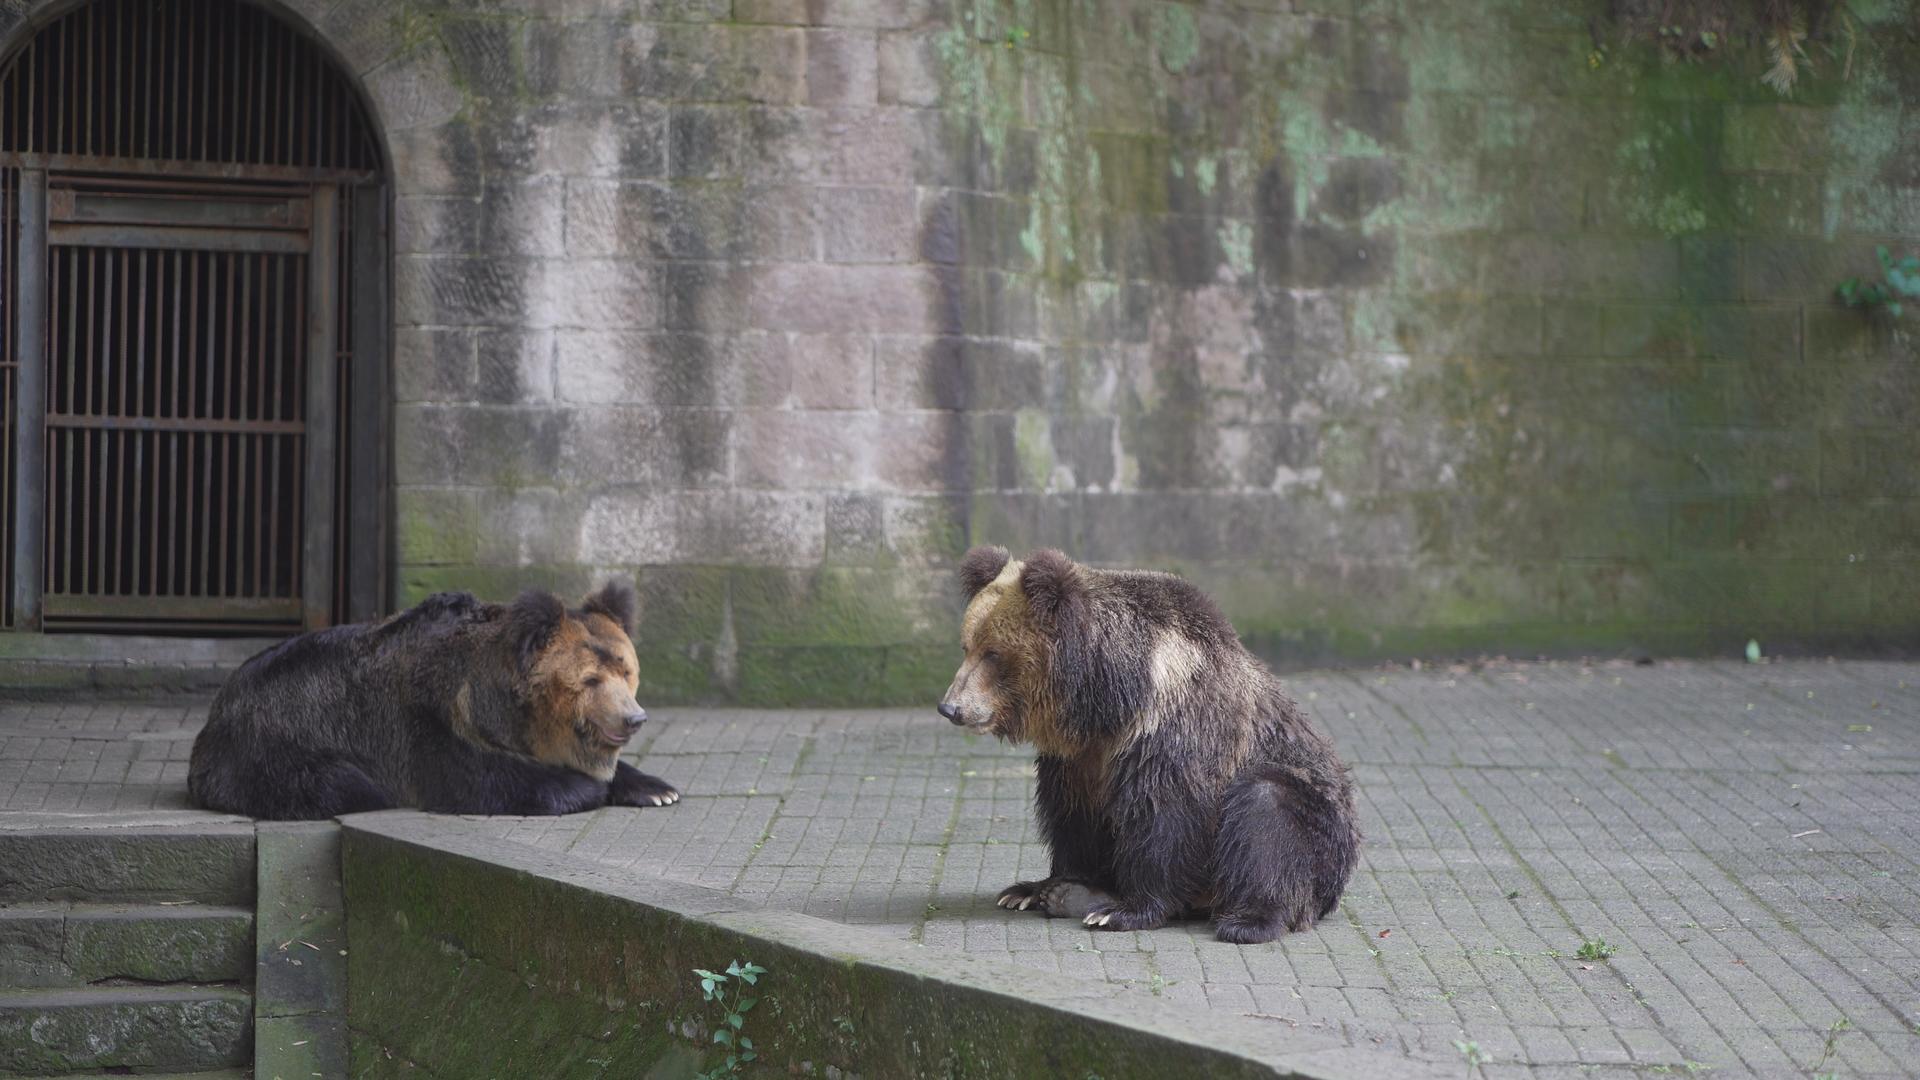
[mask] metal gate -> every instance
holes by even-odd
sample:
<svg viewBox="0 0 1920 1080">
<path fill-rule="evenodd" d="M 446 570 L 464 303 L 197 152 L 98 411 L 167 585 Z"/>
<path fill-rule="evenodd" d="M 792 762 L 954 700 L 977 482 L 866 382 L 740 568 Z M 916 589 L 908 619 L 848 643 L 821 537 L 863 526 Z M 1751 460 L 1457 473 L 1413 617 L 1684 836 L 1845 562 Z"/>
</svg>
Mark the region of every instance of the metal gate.
<svg viewBox="0 0 1920 1080">
<path fill-rule="evenodd" d="M 0 428 L 0 582 L 0 625 L 61 630 L 248 632 L 289 630 L 374 614 L 384 594 L 384 205 L 371 138 L 356 97 L 320 53 L 272 16 L 237 0 L 99 0 L 48 26 L 0 65 Z"/>
</svg>

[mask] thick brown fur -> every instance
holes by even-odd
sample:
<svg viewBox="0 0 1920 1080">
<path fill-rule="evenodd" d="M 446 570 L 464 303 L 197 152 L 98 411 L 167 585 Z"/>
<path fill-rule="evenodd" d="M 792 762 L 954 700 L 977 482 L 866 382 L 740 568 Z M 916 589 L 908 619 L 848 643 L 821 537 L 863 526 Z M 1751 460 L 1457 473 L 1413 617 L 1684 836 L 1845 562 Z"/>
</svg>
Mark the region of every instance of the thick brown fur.
<svg viewBox="0 0 1920 1080">
<path fill-rule="evenodd" d="M 509 605 L 483 603 L 466 593 L 436 594 L 412 609 L 382 621 L 331 628 L 290 639 L 249 659 L 224 685 L 192 750 L 188 787 L 195 802 L 205 808 L 271 819 L 323 819 L 357 811 L 404 806 L 467 814 L 564 814 L 605 805 L 660 806 L 679 800 L 674 787 L 619 760 L 620 751 L 647 717 L 635 699 L 639 672 L 632 640 L 637 602 L 632 585 L 616 581 L 589 596 L 573 611 L 552 594 L 529 590 Z"/>
<path fill-rule="evenodd" d="M 1013 562 L 1005 548 L 978 547 L 966 553 L 959 576 L 969 602 L 961 630 L 966 657 L 939 709 L 953 723 L 1035 746 L 1038 757 L 1036 807 L 1053 859 L 1048 879 L 1016 883 L 1000 895 L 1000 906 L 1082 917 L 1089 927 L 1147 930 L 1188 913 L 1210 912 L 1222 941 L 1256 942 L 1310 927 L 1334 909 L 1352 871 L 1360 839 L 1348 771 L 1327 739 L 1262 664 L 1246 651 L 1212 600 L 1173 574 L 1087 568 L 1050 549 Z"/>
</svg>

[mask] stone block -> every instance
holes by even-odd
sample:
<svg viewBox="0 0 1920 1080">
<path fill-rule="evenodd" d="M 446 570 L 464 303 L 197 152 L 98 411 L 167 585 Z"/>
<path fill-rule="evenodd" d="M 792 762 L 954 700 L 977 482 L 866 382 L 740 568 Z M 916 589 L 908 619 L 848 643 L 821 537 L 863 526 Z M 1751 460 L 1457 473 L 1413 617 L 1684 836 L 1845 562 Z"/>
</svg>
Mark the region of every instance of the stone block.
<svg viewBox="0 0 1920 1080">
<path fill-rule="evenodd" d="M 741 176 L 744 172 L 748 149 L 747 113 L 743 107 L 728 105 L 674 105 L 668 120 L 667 175 L 676 178 L 714 179 Z"/>
<path fill-rule="evenodd" d="M 907 188 L 827 188 L 820 190 L 817 214 L 825 259 L 831 262 L 910 262 L 920 253 L 920 215 L 915 191 Z"/>
<path fill-rule="evenodd" d="M 916 267 L 809 264 L 787 263 L 757 267 L 752 274 L 748 302 L 750 325 L 761 329 L 794 331 L 804 333 L 923 333 L 931 320 L 929 310 L 932 300 L 928 276 Z"/>
<path fill-rule="evenodd" d="M 254 837 L 251 825 L 208 824 L 173 828 L 0 828 L 0 902 L 38 902 L 58 900 L 121 902 L 193 901 L 206 904 L 251 905 L 253 898 Z"/>
<path fill-rule="evenodd" d="M 872 409 L 875 399 L 875 345 L 873 337 L 862 335 L 800 335 L 791 338 L 792 398 L 794 406 L 803 409 Z"/>
<path fill-rule="evenodd" d="M 410 564 L 459 564 L 474 562 L 483 525 L 477 493 L 473 489 L 451 488 L 400 487 L 395 492 L 395 536 L 399 561 Z"/>
<path fill-rule="evenodd" d="M 757 266 L 718 262 L 672 262 L 663 266 L 664 296 L 663 326 L 672 331 L 694 331 L 706 334 L 725 334 L 747 329 L 782 331 L 805 328 L 786 325 L 759 327 L 752 323 L 756 282 L 768 270 Z"/>
<path fill-rule="evenodd" d="M 11 988 L 82 986 L 116 980 L 160 983 L 245 981 L 251 974 L 252 911 L 235 907 L 192 905 L 159 906 L 81 903 L 27 905 L 0 909 L 0 979 Z"/>
<path fill-rule="evenodd" d="M 1044 356 L 1031 345 L 960 337 L 888 337 L 880 339 L 877 379 L 879 404 L 882 408 L 1008 411 L 1040 405 L 1046 400 L 1047 389 Z"/>
<path fill-rule="evenodd" d="M 458 402 L 472 400 L 475 396 L 477 373 L 475 334 L 469 330 L 410 327 L 403 326 L 395 330 L 393 349 L 395 397 L 398 402 Z"/>
<path fill-rule="evenodd" d="M 943 92 L 942 67 L 934 40 L 927 35 L 913 32 L 880 34 L 877 43 L 876 68 L 876 89 L 879 103 L 926 108 L 940 104 Z"/>
<path fill-rule="evenodd" d="M 187 1072 L 244 1066 L 251 1062 L 251 1010 L 246 991 L 220 988 L 113 987 L 36 991 L 0 997 L 0 1069 L 16 1075 L 46 1075 L 88 1072 Z"/>
<path fill-rule="evenodd" d="M 1755 170 L 1782 173 L 1816 173 L 1826 158 L 1832 117 L 1830 110 L 1781 103 L 1768 105 L 1728 105 L 1725 114 L 1725 165 L 1731 170 Z"/>
<path fill-rule="evenodd" d="M 508 487 L 552 483 L 572 419 L 569 413 L 540 408 L 472 406 L 401 405 L 394 412 L 395 476 L 398 484 L 451 485 L 476 484 Z"/>
<path fill-rule="evenodd" d="M 665 491 L 723 486 L 729 479 L 729 442 L 738 414 L 702 409 L 662 409 L 647 407 L 582 407 L 573 409 L 555 475 L 561 485 L 582 488 L 635 485 Z"/>
<path fill-rule="evenodd" d="M 558 399 L 569 403 L 725 407 L 781 405 L 788 400 L 792 381 L 792 349 L 787 335 L 775 333 L 696 333 L 581 330 L 557 332 L 555 366 Z"/>
<path fill-rule="evenodd" d="M 488 404 L 534 404 L 551 402 L 555 395 L 553 372 L 556 330 L 504 330 L 484 329 L 476 332 L 476 367 L 475 400 Z"/>
<path fill-rule="evenodd" d="M 479 249 L 490 255 L 556 256 L 566 254 L 566 180 L 549 174 L 515 183 L 491 182 L 475 208 Z"/>
<path fill-rule="evenodd" d="M 693 492 L 661 494 L 628 489 L 610 491 L 592 498 L 581 524 L 581 550 L 588 561 L 605 567 L 731 561 L 742 565 L 805 566 L 819 563 L 825 552 L 825 496 L 811 493 L 773 492 Z"/>
<path fill-rule="evenodd" d="M 806 34 L 807 102 L 816 106 L 872 106 L 878 101 L 878 46 L 876 33 L 869 31 L 812 30 Z"/>
<path fill-rule="evenodd" d="M 343 1017 L 346 1000 L 347 941 L 342 890 L 338 825 L 332 822 L 262 823 L 258 830 L 258 929 L 255 948 L 254 1009 L 257 1018 L 330 1017 L 336 1025 Z"/>
<path fill-rule="evenodd" d="M 952 425 L 931 414 L 845 414 L 829 411 L 758 411 L 742 416 L 735 428 L 734 457 L 740 483 L 747 486 L 787 490 L 818 490 L 882 488 L 896 490 L 936 490 L 942 485 Z"/>
<path fill-rule="evenodd" d="M 348 1047 L 344 1016 L 301 1015 L 257 1018 L 254 1025 L 253 1070 L 251 1075 L 262 1080 L 299 1080 L 310 1077 L 332 1078 L 349 1076 Z"/>
<path fill-rule="evenodd" d="M 626 59 L 623 86 L 630 94 L 679 102 L 754 102 L 774 104 L 798 104 L 807 101 L 809 66 L 806 38 L 801 31 L 781 27 L 713 24 L 665 24 L 655 28 L 646 49 L 633 48 Z"/>
<path fill-rule="evenodd" d="M 528 115 L 534 138 L 535 157 L 544 172 L 571 177 L 618 177 L 628 179 L 656 178 L 665 175 L 668 152 L 668 107 L 657 103 L 634 101 L 597 101 L 566 98 L 529 108 Z"/>
</svg>

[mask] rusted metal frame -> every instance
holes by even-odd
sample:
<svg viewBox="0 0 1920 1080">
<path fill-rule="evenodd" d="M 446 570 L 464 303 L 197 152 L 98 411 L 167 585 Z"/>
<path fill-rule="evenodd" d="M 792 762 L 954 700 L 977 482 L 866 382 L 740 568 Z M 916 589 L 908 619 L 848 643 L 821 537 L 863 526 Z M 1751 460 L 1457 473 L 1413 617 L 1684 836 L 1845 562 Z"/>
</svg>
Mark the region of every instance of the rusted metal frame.
<svg viewBox="0 0 1920 1080">
<path fill-rule="evenodd" d="M 354 538 L 346 620 L 361 621 L 377 617 L 387 611 L 391 499 L 389 451 L 390 410 L 389 325 L 389 191 L 384 184 L 369 183 L 356 190 L 351 279 L 353 381 L 350 426 L 355 435 L 346 451 L 351 504 L 347 509 L 350 534 Z"/>
<path fill-rule="evenodd" d="M 48 225 L 50 242 L 63 246 L 121 249 L 138 247 L 167 249 L 178 248 L 230 252 L 275 252 L 300 253 L 307 250 L 308 238 L 297 232 L 254 230 L 206 229 L 165 226 L 56 222 Z"/>
<path fill-rule="evenodd" d="M 17 363 L 13 460 L 23 481 L 15 486 L 13 608 L 16 626 L 39 626 L 45 540 L 46 492 L 44 483 L 46 340 L 48 246 L 45 231 L 46 173 L 34 170 L 21 172 L 18 199 L 20 272 L 13 281 Z"/>
<path fill-rule="evenodd" d="M 63 186 L 54 188 L 49 195 L 49 222 L 68 223 L 179 226 L 198 228 L 307 231 L 306 199 L 301 196 L 215 198 L 191 187 L 147 193 L 94 191 Z"/>
<path fill-rule="evenodd" d="M 44 613 L 51 618 L 108 618 L 140 616 L 169 621 L 210 621 L 239 618 L 290 623 L 301 617 L 298 601 L 282 598 L 176 596 L 147 597 L 100 595 L 47 596 Z"/>
<path fill-rule="evenodd" d="M 306 306 L 307 353 L 304 466 L 305 480 L 304 544 L 301 589 L 303 623 L 309 630 L 328 624 L 333 586 L 333 549 L 335 436 L 336 330 L 334 307 L 336 295 L 337 189 L 322 185 L 314 190 L 312 212 L 312 240 L 308 257 L 308 296 Z"/>
<path fill-rule="evenodd" d="M 294 183 L 305 181 L 353 184 L 379 179 L 375 169 L 320 166 L 298 166 L 203 160 L 160 160 L 111 155 L 10 151 L 0 151 L 0 166 L 40 169 L 53 172 L 109 172 L 151 177 L 181 177 L 214 180 L 247 180 Z"/>
</svg>

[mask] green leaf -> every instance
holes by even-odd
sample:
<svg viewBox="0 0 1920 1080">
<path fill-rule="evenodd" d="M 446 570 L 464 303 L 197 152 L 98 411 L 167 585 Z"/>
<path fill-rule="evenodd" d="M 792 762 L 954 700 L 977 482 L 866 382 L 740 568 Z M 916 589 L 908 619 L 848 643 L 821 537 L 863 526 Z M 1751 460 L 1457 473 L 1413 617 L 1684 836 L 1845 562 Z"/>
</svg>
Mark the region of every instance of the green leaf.
<svg viewBox="0 0 1920 1080">
<path fill-rule="evenodd" d="M 1858 278 L 1851 278 L 1841 282 L 1837 289 L 1838 294 L 1848 306 L 1858 306 L 1857 294 L 1859 286 Z"/>
<path fill-rule="evenodd" d="M 693 969 L 694 973 L 704 979 L 725 982 L 725 977 L 716 973 L 703 969 Z"/>
<path fill-rule="evenodd" d="M 728 966 L 726 970 L 726 974 L 736 976 L 742 973 L 738 961 L 732 961 Z"/>
<path fill-rule="evenodd" d="M 732 1045 L 733 1035 L 732 1031 L 725 1028 L 714 1031 L 712 1042 L 717 1044 Z"/>
<path fill-rule="evenodd" d="M 1901 304 L 1897 301 L 1888 301 L 1886 306 L 1889 313 L 1896 318 L 1900 317 L 1903 309 Z"/>
<path fill-rule="evenodd" d="M 728 1025 L 735 1030 L 741 1029 L 743 1025 L 743 1017 L 737 1012 L 735 1013 L 729 1013 L 726 1018 Z"/>
<path fill-rule="evenodd" d="M 741 1060 L 744 1062 L 751 1062 L 757 1058 L 757 1054 L 751 1050 L 744 1052 L 741 1056 Z"/>
<path fill-rule="evenodd" d="M 758 965 L 751 963 L 747 963 L 743 969 L 743 971 L 755 974 L 765 974 L 768 970 Z"/>
<path fill-rule="evenodd" d="M 739 1042 L 740 1046 L 745 1050 L 751 1051 L 753 1047 L 752 1039 L 742 1036 Z"/>
<path fill-rule="evenodd" d="M 1751 663 L 1759 663 L 1762 658 L 1762 652 L 1761 647 L 1757 640 L 1750 640 L 1747 644 L 1745 652 L 1747 661 Z"/>
<path fill-rule="evenodd" d="M 735 1006 L 737 1013 L 744 1014 L 750 1010 L 757 1004 L 758 998 L 743 998 Z"/>
</svg>

